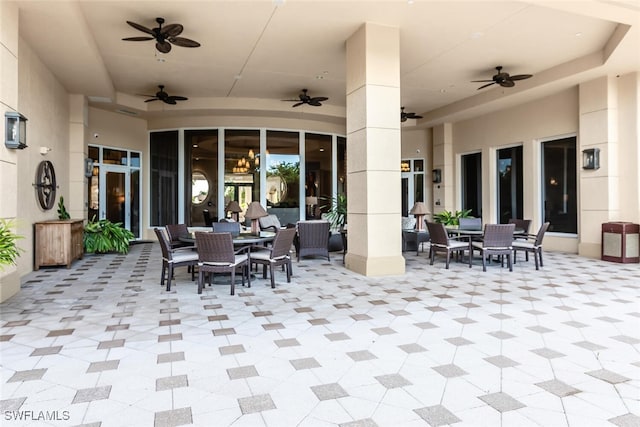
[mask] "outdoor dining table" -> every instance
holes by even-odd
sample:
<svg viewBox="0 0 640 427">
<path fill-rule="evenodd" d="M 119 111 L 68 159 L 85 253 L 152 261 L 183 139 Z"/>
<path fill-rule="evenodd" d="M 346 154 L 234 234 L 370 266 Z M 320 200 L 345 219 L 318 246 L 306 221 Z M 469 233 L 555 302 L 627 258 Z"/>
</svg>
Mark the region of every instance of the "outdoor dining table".
<svg viewBox="0 0 640 427">
<path fill-rule="evenodd" d="M 274 240 L 276 233 L 272 232 L 265 231 L 261 231 L 258 235 L 251 233 L 241 233 L 238 235 L 232 237 L 233 242 L 234 246 L 247 246 L 257 244 L 262 244 L 270 242 Z M 179 240 L 186 243 L 190 243 L 195 245 L 196 241 L 195 234 L 196 231 L 193 231 L 186 234 L 179 236 Z M 208 230 L 205 232 L 213 232 Z"/>
</svg>

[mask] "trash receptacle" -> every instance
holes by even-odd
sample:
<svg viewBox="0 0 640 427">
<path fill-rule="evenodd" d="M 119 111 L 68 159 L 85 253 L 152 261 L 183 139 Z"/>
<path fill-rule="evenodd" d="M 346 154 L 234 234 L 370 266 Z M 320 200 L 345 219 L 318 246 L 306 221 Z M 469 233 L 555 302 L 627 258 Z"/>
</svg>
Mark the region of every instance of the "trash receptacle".
<svg viewBox="0 0 640 427">
<path fill-rule="evenodd" d="M 640 225 L 629 222 L 610 222 L 602 224 L 602 245 L 601 260 L 623 263 L 640 263 Z"/>
</svg>

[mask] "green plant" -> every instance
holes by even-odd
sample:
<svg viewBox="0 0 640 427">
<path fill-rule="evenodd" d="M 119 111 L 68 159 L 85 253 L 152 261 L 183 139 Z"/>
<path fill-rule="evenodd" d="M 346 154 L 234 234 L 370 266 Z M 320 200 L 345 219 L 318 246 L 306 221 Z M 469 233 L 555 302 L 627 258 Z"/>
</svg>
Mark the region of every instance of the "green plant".
<svg viewBox="0 0 640 427">
<path fill-rule="evenodd" d="M 320 207 L 323 209 L 328 209 L 326 216 L 327 220 L 330 221 L 333 228 L 342 228 L 346 224 L 347 218 L 347 198 L 345 194 L 339 194 L 335 197 L 321 197 L 320 200 L 330 202 Z"/>
<path fill-rule="evenodd" d="M 454 211 L 449 211 L 445 210 L 441 212 L 434 215 L 435 222 L 444 224 L 446 226 L 455 226 L 459 225 L 459 218 L 464 218 L 468 217 L 472 210 L 468 209 L 469 210 L 458 211 L 452 212 Z"/>
<path fill-rule="evenodd" d="M 23 250 L 16 245 L 16 240 L 20 239 L 23 237 L 12 232 L 13 222 L 2 219 L 0 222 L 0 270 L 3 265 L 15 265 L 17 258 Z"/>
<path fill-rule="evenodd" d="M 130 241 L 135 237 L 132 232 L 124 228 L 120 222 L 114 223 L 106 219 L 96 221 L 95 216 L 85 225 L 83 242 L 86 253 L 105 253 L 114 251 L 125 254 L 128 252 Z"/>
<path fill-rule="evenodd" d="M 64 199 L 61 195 L 58 203 L 58 207 L 57 211 L 58 215 L 58 219 L 63 220 L 70 219 L 70 216 L 64 204 Z"/>
</svg>

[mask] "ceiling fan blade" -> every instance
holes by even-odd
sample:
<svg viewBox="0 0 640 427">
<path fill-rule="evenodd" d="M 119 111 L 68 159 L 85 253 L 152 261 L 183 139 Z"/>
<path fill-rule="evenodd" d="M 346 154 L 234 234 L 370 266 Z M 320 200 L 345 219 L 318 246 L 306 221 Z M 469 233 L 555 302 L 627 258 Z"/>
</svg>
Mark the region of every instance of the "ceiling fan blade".
<svg viewBox="0 0 640 427">
<path fill-rule="evenodd" d="M 405 122 L 407 121 L 407 117 L 405 116 L 401 116 L 401 122 Z"/>
<path fill-rule="evenodd" d="M 177 100 L 171 99 L 173 97 L 168 97 L 163 100 L 164 103 L 174 105 L 178 102 L 175 101 Z"/>
<path fill-rule="evenodd" d="M 202 46 L 197 42 L 193 40 L 181 37 L 169 37 L 168 41 L 178 46 L 185 47 L 189 47 L 193 48 Z"/>
<path fill-rule="evenodd" d="M 329 99 L 326 97 L 314 97 L 310 99 L 310 102 L 321 102 L 326 101 Z"/>
<path fill-rule="evenodd" d="M 291 106 L 293 107 L 297 107 L 304 104 L 304 102 L 299 102 L 297 103 Z"/>
<path fill-rule="evenodd" d="M 511 80 L 505 80 L 501 82 L 500 81 L 500 86 L 505 87 L 514 87 L 516 83 Z"/>
<path fill-rule="evenodd" d="M 317 101 L 311 100 L 308 104 L 312 106 L 322 106 L 322 104 L 321 103 Z"/>
<path fill-rule="evenodd" d="M 408 113 L 407 117 L 411 119 L 419 119 L 423 117 L 418 115 L 417 115 L 414 113 Z"/>
<path fill-rule="evenodd" d="M 168 53 L 171 49 L 171 44 L 165 41 L 161 43 L 159 42 L 156 43 L 156 47 L 159 52 L 164 53 Z"/>
<path fill-rule="evenodd" d="M 124 38 L 121 40 L 128 41 L 146 41 L 155 39 L 153 37 L 141 36 L 139 37 L 132 37 Z"/>
<path fill-rule="evenodd" d="M 493 78 L 492 80 L 476 80 L 470 82 L 494 82 Z"/>
<path fill-rule="evenodd" d="M 159 99 L 154 97 L 154 98 L 149 99 L 144 101 L 146 104 L 146 102 L 150 102 L 159 100 Z"/>
<path fill-rule="evenodd" d="M 300 100 L 298 99 L 285 99 L 280 101 L 289 102 L 297 102 Z"/>
<path fill-rule="evenodd" d="M 522 80 L 527 79 L 532 77 L 532 75 L 530 74 L 522 74 L 520 75 L 515 75 L 510 77 L 510 80 Z"/>
<path fill-rule="evenodd" d="M 477 90 L 479 90 L 485 88 L 494 84 L 496 83 L 494 82 L 490 82 L 492 83 L 489 83 L 478 88 Z"/>
<path fill-rule="evenodd" d="M 184 27 L 180 24 L 169 24 L 162 28 L 161 33 L 163 35 L 166 37 L 173 37 L 177 36 L 182 33 Z"/>
<path fill-rule="evenodd" d="M 167 98 L 168 100 L 179 101 L 183 101 L 188 100 L 188 98 L 181 96 L 168 96 Z"/>
<path fill-rule="evenodd" d="M 130 21 L 126 21 L 129 25 L 138 30 L 146 33 L 151 35 L 155 35 L 154 34 L 153 30 L 152 30 L 134 22 Z"/>
</svg>

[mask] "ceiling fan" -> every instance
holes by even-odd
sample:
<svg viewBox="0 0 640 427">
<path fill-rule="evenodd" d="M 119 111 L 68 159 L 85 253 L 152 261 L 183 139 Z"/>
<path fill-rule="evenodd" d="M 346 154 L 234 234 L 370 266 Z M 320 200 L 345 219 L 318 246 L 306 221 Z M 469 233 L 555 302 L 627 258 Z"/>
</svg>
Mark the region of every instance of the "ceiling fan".
<svg viewBox="0 0 640 427">
<path fill-rule="evenodd" d="M 406 119 L 420 119 L 423 117 L 415 113 L 411 112 L 406 112 L 404 111 L 405 107 L 401 107 L 401 122 L 404 122 L 408 120 Z"/>
<path fill-rule="evenodd" d="M 496 66 L 497 73 L 492 78 L 491 80 L 483 80 L 471 81 L 474 82 L 491 82 L 478 88 L 479 90 L 492 85 L 497 84 L 503 87 L 511 87 L 515 86 L 515 81 L 527 79 L 533 76 L 530 74 L 523 74 L 511 76 L 507 73 L 501 71 L 503 66 Z"/>
<path fill-rule="evenodd" d="M 291 107 L 297 107 L 301 105 L 306 104 L 313 106 L 322 106 L 321 102 L 329 100 L 327 97 L 310 97 L 307 93 L 307 89 L 302 89 L 302 94 L 301 92 L 298 99 L 287 99 L 281 101 L 292 102 L 297 102 Z"/>
<path fill-rule="evenodd" d="M 130 41 L 141 41 L 156 40 L 156 49 L 162 53 L 168 53 L 171 49 L 173 45 L 184 47 L 199 47 L 201 44 L 193 40 L 177 36 L 183 32 L 183 26 L 180 24 L 169 24 L 163 27 L 165 20 L 159 16 L 156 20 L 158 27 L 151 29 L 131 21 L 126 21 L 129 25 L 138 30 L 150 35 L 151 36 L 130 37 L 124 38 L 121 40 Z"/>
<path fill-rule="evenodd" d="M 165 102 L 163 103 L 175 105 L 177 101 L 181 101 L 188 100 L 188 98 L 181 96 L 171 96 L 166 92 L 164 90 L 164 85 L 159 85 L 159 91 L 154 95 L 139 95 L 144 96 L 151 98 L 144 101 L 145 102 L 150 102 L 159 100 Z"/>
</svg>

